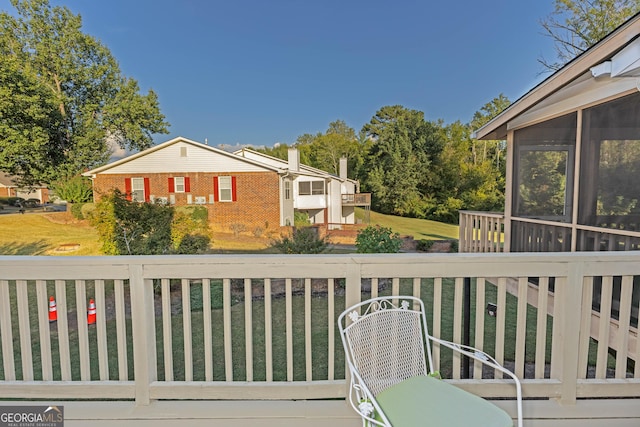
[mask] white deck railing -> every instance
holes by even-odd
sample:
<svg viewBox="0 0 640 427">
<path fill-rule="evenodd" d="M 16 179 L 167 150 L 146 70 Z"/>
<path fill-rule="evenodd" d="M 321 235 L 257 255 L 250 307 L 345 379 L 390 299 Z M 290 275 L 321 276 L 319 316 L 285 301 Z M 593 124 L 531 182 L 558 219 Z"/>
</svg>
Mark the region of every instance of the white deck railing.
<svg viewBox="0 0 640 427">
<path fill-rule="evenodd" d="M 582 398 L 636 397 L 640 386 L 640 364 L 627 363 L 640 353 L 636 338 L 625 333 L 609 336 L 613 296 L 619 294 L 620 305 L 615 312 L 622 331 L 636 328 L 638 319 L 631 318 L 634 276 L 640 276 L 640 254 L 631 252 L 565 254 L 433 254 L 278 256 L 273 255 L 132 257 L 0 257 L 0 386 L 2 399 L 134 399 L 139 406 L 161 399 L 327 399 L 345 397 L 344 360 L 334 320 L 344 307 L 371 296 L 411 294 L 425 299 L 433 335 L 461 341 L 463 334 L 464 278 L 471 278 L 471 344 L 495 356 L 523 378 L 524 397 L 555 398 L 568 405 Z M 450 373 L 454 383 L 485 397 L 512 397 L 514 388 L 506 381 L 472 366 L 470 379 L 463 379 L 461 360 L 435 348 L 434 354 L 441 370 Z M 593 286 L 600 292 L 601 339 L 591 340 Z M 87 303 L 94 298 L 97 310 L 97 324 L 87 325 Z M 49 296 L 55 296 L 58 322 L 48 322 Z M 527 303 L 533 285 L 537 290 L 537 309 Z M 489 302 L 497 306 L 496 317 L 487 316 L 485 308 Z M 515 297 L 507 290 L 509 283 L 517 283 Z M 616 355 L 610 356 L 610 343 L 615 343 Z"/>
</svg>

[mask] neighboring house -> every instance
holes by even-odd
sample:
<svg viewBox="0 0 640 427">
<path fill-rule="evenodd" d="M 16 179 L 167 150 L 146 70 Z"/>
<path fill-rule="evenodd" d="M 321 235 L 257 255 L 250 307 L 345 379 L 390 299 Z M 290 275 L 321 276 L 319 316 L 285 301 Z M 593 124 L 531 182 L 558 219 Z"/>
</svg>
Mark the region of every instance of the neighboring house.
<svg viewBox="0 0 640 427">
<path fill-rule="evenodd" d="M 289 149 L 287 161 L 245 148 L 234 153 L 239 156 L 273 166 L 281 170 L 288 170 L 284 180 L 284 185 L 293 195 L 285 205 L 288 218 L 294 211 L 307 213 L 312 224 L 355 224 L 355 205 L 368 207 L 370 203 L 369 194 L 359 194 L 359 182 L 347 178 L 347 158 L 341 158 L 339 165 L 339 177 L 326 172 L 300 163 L 299 152 L 294 148 Z M 355 194 L 361 196 L 361 203 L 356 203 Z"/>
<path fill-rule="evenodd" d="M 186 138 L 178 137 L 141 152 L 87 172 L 82 175 L 92 178 L 95 200 L 115 189 L 127 194 L 128 199 L 144 202 L 159 202 L 174 205 L 201 205 L 207 207 L 212 227 L 217 230 L 226 230 L 235 225 L 239 225 L 250 231 L 260 228 L 265 230 L 293 224 L 294 213 L 296 209 L 308 211 L 315 222 L 353 223 L 355 219 L 351 210 L 342 208 L 342 188 L 346 191 L 355 189 L 355 182 L 330 175 L 321 171 L 308 169 L 299 163 L 296 149 L 291 154 L 290 162 L 279 162 L 267 156 L 263 157 L 256 153 L 241 155 L 227 152 Z M 308 178 L 309 195 L 305 188 L 304 177 Z M 310 196 L 315 200 L 309 201 L 306 196 Z"/>
<path fill-rule="evenodd" d="M 36 186 L 32 188 L 22 188 L 15 184 L 15 177 L 2 172 L 0 172 L 0 197 L 19 197 L 26 200 L 31 199 L 37 199 L 42 204 L 50 202 L 49 192 L 46 186 Z"/>
<path fill-rule="evenodd" d="M 632 250 L 640 249 L 640 123 L 640 14 L 638 14 L 526 94 L 475 133 L 475 138 L 487 140 L 507 140 L 506 202 L 504 215 L 461 212 L 461 251 L 477 251 L 538 252 Z M 500 227 L 504 227 L 503 244 L 501 249 L 499 237 Z"/>
</svg>

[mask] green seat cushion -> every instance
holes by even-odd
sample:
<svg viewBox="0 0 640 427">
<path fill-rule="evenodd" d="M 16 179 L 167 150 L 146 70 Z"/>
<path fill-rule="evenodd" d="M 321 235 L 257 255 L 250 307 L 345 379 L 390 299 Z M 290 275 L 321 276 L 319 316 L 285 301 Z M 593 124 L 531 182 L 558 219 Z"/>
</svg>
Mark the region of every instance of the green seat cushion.
<svg viewBox="0 0 640 427">
<path fill-rule="evenodd" d="M 376 400 L 394 427 L 441 426 L 496 426 L 513 427 L 513 422 L 509 415 L 498 407 L 483 399 L 436 378 L 425 376 L 418 376 L 406 380 L 383 391 L 376 396 Z"/>
</svg>

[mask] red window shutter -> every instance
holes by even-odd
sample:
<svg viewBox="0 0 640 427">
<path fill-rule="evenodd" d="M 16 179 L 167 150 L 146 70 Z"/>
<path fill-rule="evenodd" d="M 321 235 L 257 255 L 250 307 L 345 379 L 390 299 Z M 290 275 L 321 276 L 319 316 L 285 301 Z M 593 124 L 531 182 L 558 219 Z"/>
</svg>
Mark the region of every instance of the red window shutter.
<svg viewBox="0 0 640 427">
<path fill-rule="evenodd" d="M 217 202 L 219 201 L 219 188 L 218 177 L 213 177 L 213 187 L 214 201 Z"/>
<path fill-rule="evenodd" d="M 232 201 L 237 201 L 237 194 L 236 177 L 234 176 L 231 177 L 232 191 Z"/>
<path fill-rule="evenodd" d="M 184 177 L 184 184 L 185 192 L 189 193 L 190 191 L 190 178 L 188 177 Z"/>
<path fill-rule="evenodd" d="M 150 202 L 150 183 L 149 178 L 144 178 L 144 196 L 145 202 Z"/>
<path fill-rule="evenodd" d="M 125 195 L 127 200 L 132 200 L 132 193 L 131 178 L 125 178 Z"/>
<path fill-rule="evenodd" d="M 169 177 L 168 180 L 168 189 L 169 193 L 174 193 L 175 191 L 174 179 L 173 177 Z"/>
</svg>

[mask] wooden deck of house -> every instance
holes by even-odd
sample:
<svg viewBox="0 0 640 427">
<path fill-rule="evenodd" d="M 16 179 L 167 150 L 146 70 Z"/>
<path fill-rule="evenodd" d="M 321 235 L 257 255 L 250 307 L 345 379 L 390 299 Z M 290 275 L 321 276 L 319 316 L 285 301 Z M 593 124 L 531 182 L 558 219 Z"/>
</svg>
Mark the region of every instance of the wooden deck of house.
<svg viewBox="0 0 640 427">
<path fill-rule="evenodd" d="M 630 252 L 544 254 L 427 254 L 280 256 L 276 255 L 123 257 L 0 257 L 0 405 L 35 404 L 64 406 L 66 426 L 152 426 L 316 426 L 355 427 L 361 423 L 345 402 L 344 359 L 336 331 L 336 316 L 347 306 L 375 295 L 416 295 L 426 301 L 432 334 L 460 341 L 464 337 L 464 278 L 471 278 L 471 344 L 495 356 L 518 374 L 523 383 L 525 426 L 633 426 L 640 424 L 640 365 L 635 365 L 640 349 L 633 336 L 609 332 L 610 314 L 597 321 L 600 335 L 593 339 L 591 294 L 596 283 L 601 283 L 602 312 L 608 314 L 609 278 L 620 278 L 622 292 L 629 292 L 634 276 L 640 275 L 640 255 Z M 436 363 L 454 384 L 493 401 L 513 415 L 515 409 L 513 384 L 474 367 L 467 373 L 461 371 L 464 362 L 435 347 Z M 630 300 L 619 307 L 621 331 L 636 327 Z M 96 325 L 86 325 L 87 302 L 94 298 L 98 314 Z M 56 297 L 57 322 L 48 323 L 49 296 Z M 489 316 L 484 308 L 489 302 L 497 304 L 496 317 Z M 539 278 L 537 295 L 531 293 L 531 277 Z"/>
</svg>

